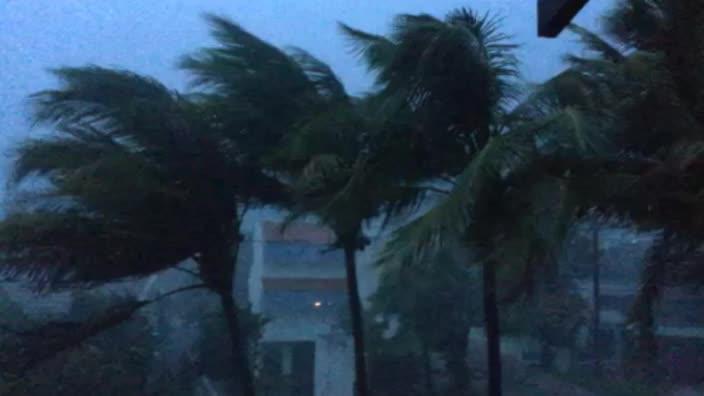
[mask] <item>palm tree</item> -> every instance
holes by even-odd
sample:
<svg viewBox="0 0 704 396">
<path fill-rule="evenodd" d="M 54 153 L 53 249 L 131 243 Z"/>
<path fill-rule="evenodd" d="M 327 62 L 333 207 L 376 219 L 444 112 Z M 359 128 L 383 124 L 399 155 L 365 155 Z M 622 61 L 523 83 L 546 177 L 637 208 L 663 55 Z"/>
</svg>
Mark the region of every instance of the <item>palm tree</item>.
<svg viewBox="0 0 704 396">
<path fill-rule="evenodd" d="M 365 223 L 383 216 L 391 217 L 418 203 L 424 190 L 420 187 L 403 185 L 396 182 L 393 170 L 381 161 L 376 160 L 380 137 L 379 129 L 386 123 L 385 113 L 377 107 L 377 97 L 359 98 L 350 97 L 342 90 L 338 90 L 334 105 L 311 116 L 296 126 L 295 131 L 274 160 L 278 167 L 286 172 L 293 185 L 294 200 L 289 221 L 304 215 L 312 214 L 335 232 L 336 240 L 334 247 L 343 249 L 355 356 L 355 387 L 357 394 L 363 396 L 369 394 L 364 327 L 357 275 L 356 252 L 365 248 L 369 242 L 363 231 Z M 296 55 L 303 68 L 308 72 L 325 70 L 325 81 L 338 81 L 333 73 L 308 55 L 297 50 Z"/>
<path fill-rule="evenodd" d="M 654 362 L 655 353 L 653 305 L 674 261 L 665 258 L 673 239 L 701 239 L 701 199 L 695 194 L 701 186 L 691 181 L 699 179 L 704 116 L 701 93 L 704 82 L 693 70 L 703 59 L 704 32 L 700 28 L 704 15 L 700 6 L 694 2 L 630 0 L 618 3 L 606 16 L 606 35 L 616 43 L 612 45 L 597 35 L 578 27 L 572 27 L 594 55 L 589 57 L 569 56 L 572 68 L 590 87 L 598 87 L 609 95 L 603 96 L 605 107 L 611 108 L 615 123 L 619 127 L 620 167 L 606 171 L 616 179 L 627 180 L 626 187 L 604 200 L 600 197 L 596 204 L 599 209 L 629 217 L 642 227 L 652 229 L 664 228 L 662 239 L 654 248 L 642 275 L 642 283 L 632 311 L 630 322 L 638 331 L 638 360 Z M 641 199 L 646 191 L 648 199 Z"/>
<path fill-rule="evenodd" d="M 559 172 L 545 169 L 550 161 L 536 161 L 541 157 L 592 152 L 594 148 L 584 121 L 585 114 L 548 89 L 509 114 L 507 110 L 514 96 L 513 84 L 517 75 L 514 48 L 498 30 L 497 21 L 489 16 L 480 16 L 468 10 L 462 9 L 450 13 L 443 21 L 428 15 L 402 15 L 396 18 L 390 37 L 377 36 L 343 26 L 372 70 L 376 73 L 379 92 L 389 104 L 405 110 L 415 127 L 393 130 L 389 134 L 410 142 L 409 156 L 401 157 L 387 154 L 387 158 L 406 158 L 410 163 L 401 165 L 410 180 L 430 180 L 452 176 L 454 187 L 448 196 L 424 215 L 398 231 L 381 259 L 381 263 L 417 261 L 429 252 L 458 239 L 474 250 L 478 261 L 483 264 L 483 288 L 484 314 L 489 363 L 489 395 L 501 395 L 501 374 L 497 298 L 497 272 L 502 256 L 508 261 L 529 256 L 529 247 L 550 244 L 549 239 L 538 223 L 551 224 L 551 229 L 563 231 L 575 211 L 577 200 L 567 187 L 569 178 Z M 555 203 L 564 209 L 545 212 L 546 208 Z M 558 216 L 536 216 L 532 210 L 554 214 Z M 421 165 L 413 167 L 412 159 Z"/>
<path fill-rule="evenodd" d="M 264 160 L 282 140 L 287 128 L 308 109 L 315 110 L 328 99 L 322 88 L 327 83 L 305 72 L 294 56 L 284 53 L 224 18 L 208 16 L 219 47 L 207 49 L 183 60 L 183 66 L 195 75 L 195 82 L 204 92 L 188 97 L 168 89 L 153 79 L 125 71 L 93 67 L 59 69 L 54 72 L 63 84 L 59 89 L 34 94 L 35 121 L 52 128 L 52 134 L 27 140 L 20 147 L 13 180 L 18 187 L 39 178 L 43 184 L 28 191 L 25 204 L 18 206 L 0 226 L 0 240 L 4 249 L 2 260 L 3 271 L 49 286 L 101 283 L 123 278 L 148 275 L 191 259 L 197 263 L 203 285 L 219 295 L 229 331 L 236 374 L 244 396 L 256 393 L 232 293 L 237 254 L 240 240 L 239 229 L 244 212 L 252 206 L 284 203 L 288 196 L 278 178 L 265 169 Z"/>
<path fill-rule="evenodd" d="M 362 99 L 350 97 L 329 66 L 302 49 L 294 48 L 284 51 L 259 43 L 252 44 L 253 37 L 247 37 L 239 27 L 215 18 L 221 46 L 203 50 L 194 56 L 184 58 L 182 65 L 196 76 L 195 84 L 206 90 L 208 102 L 227 109 L 232 108 L 231 103 L 243 103 L 234 110 L 244 118 L 242 144 L 247 144 L 252 156 L 262 158 L 267 171 L 289 184 L 294 193 L 294 200 L 287 208 L 292 211 L 292 218 L 312 212 L 337 234 L 336 246 L 344 250 L 355 357 L 356 388 L 359 395 L 369 395 L 365 357 L 364 330 L 356 269 L 356 252 L 367 244 L 362 230 L 364 221 L 378 217 L 380 213 L 395 214 L 400 208 L 417 202 L 420 190 L 404 186 L 391 187 L 389 173 L 383 165 L 369 161 L 368 156 L 379 142 L 375 132 L 382 123 L 374 98 Z M 258 151 L 256 144 L 263 142 L 277 143 L 279 149 Z M 283 136 L 282 131 L 291 131 Z"/>
<path fill-rule="evenodd" d="M 515 76 L 515 61 L 512 54 L 513 46 L 505 42 L 506 37 L 497 32 L 495 22 L 487 17 L 482 18 L 468 10 L 461 9 L 451 13 L 443 20 L 427 15 L 401 15 L 396 18 L 390 38 L 376 36 L 343 26 L 348 35 L 352 38 L 372 71 L 376 72 L 378 85 L 383 95 L 396 100 L 402 106 L 409 107 L 416 127 L 405 133 L 411 144 L 411 152 L 421 168 L 413 170 L 416 178 L 430 178 L 454 174 L 474 154 L 488 144 L 493 117 L 509 95 L 508 79 Z M 485 314 L 489 339 L 490 383 L 492 394 L 500 393 L 500 365 L 498 345 L 498 315 L 495 306 L 494 269 L 488 269 L 485 278 Z"/>
<path fill-rule="evenodd" d="M 252 381 L 232 295 L 233 277 L 239 240 L 237 232 L 244 207 L 256 199 L 275 200 L 284 197 L 277 183 L 256 169 L 255 164 L 235 160 L 235 151 L 228 146 L 228 138 L 206 118 L 207 108 L 188 100 L 152 79 L 124 71 L 92 67 L 59 69 L 54 72 L 63 84 L 60 89 L 35 94 L 35 120 L 53 129 L 52 135 L 27 140 L 21 145 L 15 167 L 14 182 L 18 184 L 40 176 L 47 187 L 30 189 L 25 203 L 3 221 L 0 233 L 5 253 L 2 258 L 3 269 L 47 286 L 103 283 L 123 278 L 148 275 L 192 259 L 198 264 L 199 274 L 205 286 L 219 295 L 231 338 L 233 353 L 244 394 L 253 395 Z"/>
<path fill-rule="evenodd" d="M 701 92 L 704 85 L 704 79 L 695 71 L 704 59 L 704 31 L 701 27 L 704 20 L 704 11 L 696 0 L 677 1 L 673 0 L 627 0 L 616 5 L 606 16 L 606 33 L 626 48 L 661 54 L 662 64 L 669 75 L 669 88 L 674 91 L 679 100 L 679 104 L 688 110 L 692 116 L 702 122 Z"/>
</svg>

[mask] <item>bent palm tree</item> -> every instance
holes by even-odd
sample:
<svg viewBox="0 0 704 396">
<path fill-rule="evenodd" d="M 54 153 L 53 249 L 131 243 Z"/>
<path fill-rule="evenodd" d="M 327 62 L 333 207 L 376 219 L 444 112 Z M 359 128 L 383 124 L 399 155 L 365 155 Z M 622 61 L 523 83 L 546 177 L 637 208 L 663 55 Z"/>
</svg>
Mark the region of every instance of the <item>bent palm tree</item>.
<svg viewBox="0 0 704 396">
<path fill-rule="evenodd" d="M 368 179 L 369 169 L 365 167 L 364 152 L 369 149 L 371 107 L 348 95 L 330 67 L 305 51 L 294 48 L 286 52 L 258 42 L 249 46 L 257 48 L 257 52 L 243 50 L 243 42 L 255 41 L 238 27 L 215 18 L 213 22 L 222 27 L 222 47 L 203 50 L 198 54 L 184 59 L 181 64 L 196 75 L 195 83 L 206 90 L 209 102 L 230 109 L 233 102 L 244 105 L 234 110 L 241 114 L 247 127 L 240 130 L 252 156 L 261 158 L 270 173 L 291 183 L 295 194 L 294 201 L 289 207 L 297 215 L 313 212 L 337 234 L 337 246 L 344 250 L 355 354 L 356 389 L 359 395 L 368 395 L 363 326 L 356 271 L 356 251 L 365 245 L 361 227 L 364 220 L 374 217 L 384 208 L 402 204 L 404 200 L 399 198 L 400 192 L 376 181 L 372 184 Z M 277 145 L 277 150 L 256 151 L 262 142 Z M 232 40 L 231 35 L 241 37 L 239 41 Z M 245 69 L 242 62 L 252 66 Z M 285 136 L 282 131 L 292 132 Z"/>
<path fill-rule="evenodd" d="M 237 232 L 243 206 L 259 198 L 266 200 L 282 197 L 278 184 L 256 169 L 256 165 L 232 160 L 236 152 L 227 145 L 227 138 L 203 115 L 208 113 L 204 106 L 187 100 L 153 80 L 129 72 L 92 67 L 59 69 L 55 73 L 64 85 L 60 89 L 35 94 L 35 120 L 53 128 L 53 135 L 27 140 L 20 148 L 13 179 L 17 183 L 37 177 L 46 181 L 48 187 L 29 190 L 29 200 L 3 221 L 0 236 L 4 250 L 2 261 L 4 271 L 50 286 L 81 283 L 100 283 L 128 277 L 142 276 L 175 266 L 187 259 L 196 260 L 201 278 L 208 287 L 219 295 L 229 327 L 235 362 L 245 394 L 252 395 L 254 390 L 232 295 L 233 277 L 239 240 Z"/>
<path fill-rule="evenodd" d="M 206 49 L 182 62 L 206 92 L 186 98 L 153 80 L 128 72 L 95 67 L 58 69 L 55 73 L 65 85 L 59 89 L 35 95 L 35 120 L 53 128 L 54 134 L 24 142 L 15 165 L 15 183 L 40 177 L 48 186 L 29 192 L 29 202 L 17 208 L 0 226 L 0 236 L 4 249 L 3 270 L 51 286 L 81 283 L 98 283 L 126 277 L 141 276 L 172 267 L 189 258 L 197 262 L 203 282 L 220 296 L 232 340 L 233 356 L 243 394 L 254 395 L 254 386 L 232 296 L 233 277 L 240 238 L 238 232 L 244 211 L 253 205 L 282 203 L 287 199 L 281 184 L 263 168 L 263 162 L 304 109 L 315 108 L 326 100 L 318 89 L 324 82 L 306 74 L 295 59 L 222 18 L 208 17 L 221 47 Z"/>
</svg>

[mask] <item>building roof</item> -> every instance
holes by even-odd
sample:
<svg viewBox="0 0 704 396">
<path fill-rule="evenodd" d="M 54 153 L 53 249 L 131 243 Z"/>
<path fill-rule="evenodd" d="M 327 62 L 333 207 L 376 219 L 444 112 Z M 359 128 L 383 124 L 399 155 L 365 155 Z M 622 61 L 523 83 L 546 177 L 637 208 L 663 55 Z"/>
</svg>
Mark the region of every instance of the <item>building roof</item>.
<svg viewBox="0 0 704 396">
<path fill-rule="evenodd" d="M 319 225 L 308 223 L 291 223 L 282 231 L 282 223 L 269 221 L 264 221 L 261 223 L 262 231 L 262 237 L 265 242 L 302 242 L 319 245 L 328 245 L 333 243 L 336 239 L 333 231 L 328 228 Z"/>
</svg>

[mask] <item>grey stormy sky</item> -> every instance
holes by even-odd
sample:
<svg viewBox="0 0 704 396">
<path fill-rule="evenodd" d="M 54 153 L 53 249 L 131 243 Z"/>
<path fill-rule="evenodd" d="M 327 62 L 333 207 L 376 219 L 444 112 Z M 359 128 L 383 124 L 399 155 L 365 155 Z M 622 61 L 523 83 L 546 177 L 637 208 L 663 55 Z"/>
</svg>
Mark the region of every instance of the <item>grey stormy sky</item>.
<svg viewBox="0 0 704 396">
<path fill-rule="evenodd" d="M 348 53 L 346 43 L 338 32 L 336 22 L 341 21 L 361 29 L 376 32 L 385 32 L 393 15 L 400 13 L 429 13 L 440 17 L 455 7 L 470 7 L 482 12 L 492 10 L 505 18 L 504 28 L 521 46 L 520 53 L 524 78 L 530 81 L 540 81 L 561 69 L 560 55 L 577 48 L 568 34 L 555 40 L 539 39 L 536 35 L 536 0 L 181 0 L 0 0 L 0 182 L 5 179 L 13 148 L 18 139 L 31 134 L 27 117 L 26 97 L 33 92 L 51 87 L 55 82 L 46 70 L 56 66 L 94 64 L 124 68 L 156 77 L 171 87 L 181 89 L 186 88 L 186 77 L 174 67 L 178 57 L 210 42 L 207 27 L 200 17 L 204 12 L 212 12 L 228 16 L 255 34 L 280 46 L 292 45 L 304 48 L 330 64 L 351 92 L 360 93 L 370 88 L 370 78 L 354 57 Z M 598 28 L 598 17 L 614 0 L 592 0 L 579 16 L 576 22 L 591 28 Z"/>
</svg>

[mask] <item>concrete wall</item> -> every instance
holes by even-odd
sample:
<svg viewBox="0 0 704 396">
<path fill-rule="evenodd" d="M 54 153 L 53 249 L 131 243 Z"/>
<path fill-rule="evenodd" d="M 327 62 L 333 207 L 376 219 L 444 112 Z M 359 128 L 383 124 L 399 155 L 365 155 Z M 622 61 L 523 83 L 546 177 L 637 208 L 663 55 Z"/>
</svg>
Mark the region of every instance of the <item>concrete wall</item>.
<svg viewBox="0 0 704 396">
<path fill-rule="evenodd" d="M 346 334 L 332 333 L 328 334 L 320 335 L 316 340 L 315 377 L 315 396 L 328 396 L 332 395 L 347 396 L 353 396 L 354 361 L 353 346 L 350 337 Z"/>
</svg>

